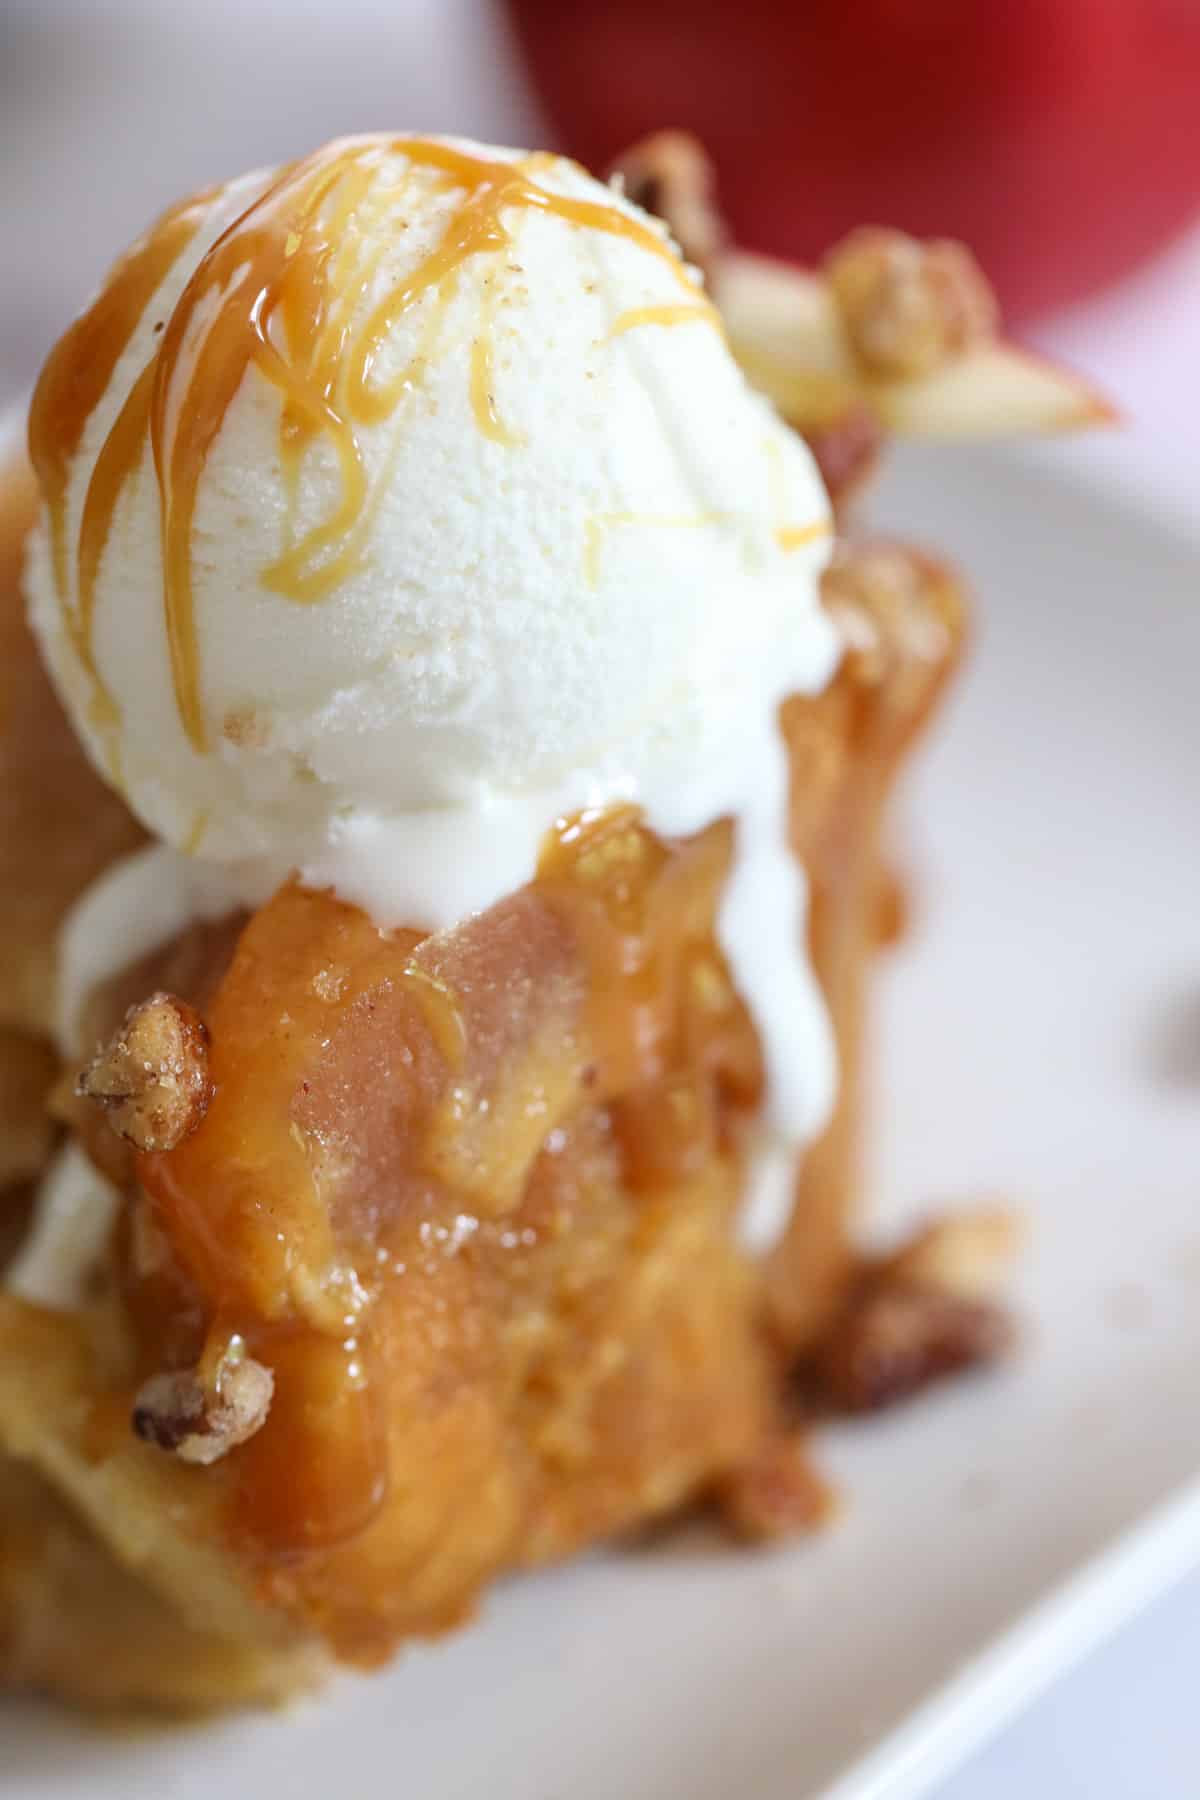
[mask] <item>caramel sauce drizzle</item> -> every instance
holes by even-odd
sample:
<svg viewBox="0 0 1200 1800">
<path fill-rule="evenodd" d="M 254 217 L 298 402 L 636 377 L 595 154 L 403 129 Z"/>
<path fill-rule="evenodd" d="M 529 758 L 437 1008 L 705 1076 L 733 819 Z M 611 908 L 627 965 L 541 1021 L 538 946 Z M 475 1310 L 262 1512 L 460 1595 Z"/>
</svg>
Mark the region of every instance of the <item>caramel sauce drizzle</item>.
<svg viewBox="0 0 1200 1800">
<path fill-rule="evenodd" d="M 558 160 L 542 152 L 512 164 L 427 139 L 381 136 L 339 140 L 287 168 L 210 246 L 188 281 L 97 458 L 85 499 L 76 551 L 78 605 L 70 608 L 65 504 L 70 468 L 88 422 L 157 288 L 209 213 L 211 192 L 175 206 L 121 261 L 103 292 L 54 350 L 37 387 L 30 424 L 31 449 L 50 513 L 54 573 L 70 638 L 94 685 L 96 706 L 115 728 L 119 715 L 95 668 L 93 641 L 96 580 L 120 498 L 150 443 L 160 494 L 165 617 L 174 691 L 181 721 L 196 752 L 208 752 L 211 735 L 204 711 L 192 568 L 192 538 L 200 482 L 228 410 L 251 368 L 280 390 L 279 450 L 289 507 L 283 553 L 262 572 L 263 585 L 300 605 L 322 601 L 357 566 L 373 509 L 370 477 L 356 428 L 388 421 L 422 381 L 430 343 L 385 381 L 378 371 L 385 345 L 402 318 L 431 295 L 434 319 L 449 306 L 462 267 L 473 257 L 506 252 L 512 245 L 506 214 L 541 211 L 579 227 L 628 240 L 668 265 L 689 297 L 686 302 L 636 309 L 617 320 L 614 336 L 639 324 L 715 320 L 716 316 L 665 235 L 613 204 L 554 193 L 533 178 Z M 379 180 L 393 153 L 460 195 L 437 247 L 379 300 L 362 325 L 355 325 L 377 273 L 388 233 L 370 226 L 395 204 L 396 188 Z M 494 396 L 493 327 L 499 272 L 485 283 L 483 313 L 470 355 L 469 392 L 477 427 L 492 441 L 512 445 L 522 441 L 498 415 Z M 340 472 L 341 496 L 331 515 L 299 538 L 294 527 L 303 459 L 318 439 L 331 444 Z"/>
<path fill-rule="evenodd" d="M 797 526 L 781 526 L 776 529 L 775 535 L 778 545 L 786 552 L 794 551 L 831 534 L 832 524 L 827 518 Z"/>
<path fill-rule="evenodd" d="M 649 325 L 669 327 L 691 323 L 698 323 L 712 326 L 723 335 L 723 324 L 715 307 L 698 297 L 696 302 L 654 304 L 630 309 L 620 314 L 609 332 L 610 340 L 631 330 Z"/>
<path fill-rule="evenodd" d="M 513 447 L 520 446 L 525 440 L 522 434 L 505 425 L 496 409 L 494 389 L 494 334 L 492 329 L 499 297 L 495 276 L 485 282 L 480 327 L 472 342 L 470 370 L 470 398 L 477 425 L 484 435 L 493 441 Z"/>
<path fill-rule="evenodd" d="M 202 702 L 191 561 L 192 531 L 201 476 L 231 403 L 252 366 L 282 392 L 280 455 L 288 488 L 294 498 L 305 453 L 319 437 L 332 444 L 339 466 L 342 496 L 332 515 L 287 548 L 263 573 L 264 585 L 302 605 L 321 600 L 340 583 L 360 549 L 355 529 L 367 509 L 370 485 L 356 427 L 388 420 L 420 376 L 411 363 L 385 382 L 375 372 L 386 341 L 403 316 L 432 291 L 445 307 L 459 269 L 473 256 L 505 251 L 512 241 L 504 216 L 512 209 L 547 212 L 577 226 L 628 239 L 668 264 L 689 291 L 694 284 L 665 237 L 614 205 L 552 193 L 532 178 L 554 160 L 539 156 L 514 165 L 422 139 L 377 137 L 339 141 L 287 168 L 213 244 L 194 271 L 97 462 L 87 496 L 79 546 L 79 610 L 70 627 L 82 661 L 90 669 L 94 582 L 120 496 L 150 439 L 161 495 L 165 613 L 175 694 L 184 729 L 199 753 L 211 744 Z M 39 391 L 35 432 L 52 512 L 86 423 L 155 289 L 204 215 L 207 200 L 178 208 L 131 255 L 130 264 L 56 351 Z M 382 164 L 394 152 L 464 193 L 437 247 L 378 303 L 356 334 L 353 323 L 377 270 L 386 235 L 363 228 L 373 208 L 395 197 L 378 185 Z M 478 426 L 494 442 L 518 442 L 496 413 L 491 348 L 492 286 L 471 357 L 470 394 Z M 67 592 L 67 551 L 61 522 L 55 572 L 61 593 Z M 89 357 L 89 381 L 78 382 L 80 358 Z"/>
<path fill-rule="evenodd" d="M 144 370 L 110 435 L 91 485 L 98 496 L 81 524 L 79 551 L 81 576 L 77 609 L 69 607 L 69 555 L 66 508 L 70 471 L 90 417 L 108 389 L 114 370 L 130 342 L 150 300 L 202 224 L 214 196 L 210 190 L 171 207 L 117 262 L 92 306 L 64 333 L 45 363 L 34 392 L 29 421 L 29 451 L 47 509 L 53 573 L 69 638 L 92 685 L 97 711 L 115 725 L 118 711 L 96 668 L 92 648 L 92 598 L 95 576 L 121 486 L 141 451 L 140 431 L 144 430 L 149 383 Z"/>
</svg>

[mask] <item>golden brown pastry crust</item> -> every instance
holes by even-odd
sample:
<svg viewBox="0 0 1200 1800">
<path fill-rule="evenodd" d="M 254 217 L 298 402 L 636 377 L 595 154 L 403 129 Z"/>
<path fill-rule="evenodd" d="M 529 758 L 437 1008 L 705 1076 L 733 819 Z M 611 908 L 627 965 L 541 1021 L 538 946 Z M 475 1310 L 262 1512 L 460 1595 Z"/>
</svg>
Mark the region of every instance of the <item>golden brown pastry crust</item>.
<svg viewBox="0 0 1200 1800">
<path fill-rule="evenodd" d="M 272 1648 L 190 1627 L 177 1609 L 120 1562 L 62 1498 L 55 1485 L 40 1477 L 29 1464 L 0 1455 L 0 1687 L 48 1693 L 82 1706 L 107 1709 L 152 1708 L 188 1712 L 241 1704 L 271 1704 L 307 1690 L 322 1680 L 325 1662 L 318 1651 Z"/>
<path fill-rule="evenodd" d="M 82 1319 L 53 1313 L 0 1293 L 0 1684 L 48 1690 L 88 1705 L 148 1705 L 179 1709 L 277 1700 L 318 1683 L 328 1662 L 319 1645 L 259 1606 L 206 1534 L 196 1496 L 186 1490 L 187 1471 L 136 1442 L 122 1419 L 105 1419 L 100 1371 L 120 1366 L 122 1331 L 108 1300 L 100 1300 Z"/>
</svg>

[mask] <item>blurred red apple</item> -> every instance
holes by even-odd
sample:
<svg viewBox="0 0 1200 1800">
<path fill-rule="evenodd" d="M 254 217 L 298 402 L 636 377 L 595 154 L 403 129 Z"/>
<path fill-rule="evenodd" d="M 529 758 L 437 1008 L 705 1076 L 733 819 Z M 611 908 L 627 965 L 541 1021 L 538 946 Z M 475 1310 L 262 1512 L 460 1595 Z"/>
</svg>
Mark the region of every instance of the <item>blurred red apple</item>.
<svg viewBox="0 0 1200 1800">
<path fill-rule="evenodd" d="M 781 256 L 811 261 L 856 223 L 887 223 L 923 236 L 949 234 L 971 243 L 1012 319 L 1081 298 L 1127 272 L 1183 227 L 1200 205 L 1200 0 L 602 0 L 572 6 L 560 0 L 510 0 L 519 36 L 552 124 L 570 153 L 599 168 L 633 141 L 659 126 L 687 127 L 701 137 L 716 159 L 723 205 L 742 244 Z"/>
</svg>

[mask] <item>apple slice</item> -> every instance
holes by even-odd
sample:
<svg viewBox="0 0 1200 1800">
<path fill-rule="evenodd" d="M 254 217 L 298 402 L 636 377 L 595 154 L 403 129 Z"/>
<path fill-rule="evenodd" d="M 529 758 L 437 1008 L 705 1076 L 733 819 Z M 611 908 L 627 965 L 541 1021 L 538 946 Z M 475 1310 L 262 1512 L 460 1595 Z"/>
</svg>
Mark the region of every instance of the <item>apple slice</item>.
<svg viewBox="0 0 1200 1800">
<path fill-rule="evenodd" d="M 723 320 L 729 346 L 751 382 L 773 401 L 784 416 L 801 429 L 831 424 L 861 397 L 862 379 L 831 290 L 817 275 L 760 255 L 734 251 L 722 255 L 710 269 L 710 291 Z"/>
<path fill-rule="evenodd" d="M 871 384 L 870 395 L 887 430 L 899 436 L 949 440 L 1009 435 L 1050 434 L 1114 423 L 1119 415 L 1102 394 L 1072 371 L 1000 339 L 967 352 L 919 381 Z"/>
<path fill-rule="evenodd" d="M 1106 399 L 1082 378 L 1039 356 L 1000 340 L 991 340 L 947 361 L 932 373 L 913 379 L 879 380 L 859 367 L 830 286 L 821 276 L 760 255 L 732 251 L 720 257 L 711 274 L 711 292 L 724 320 L 730 347 L 749 378 L 797 428 L 808 431 L 829 425 L 856 403 L 868 407 L 886 431 L 903 436 L 942 439 L 977 438 L 1013 434 L 1046 434 L 1112 422 L 1117 415 Z"/>
</svg>

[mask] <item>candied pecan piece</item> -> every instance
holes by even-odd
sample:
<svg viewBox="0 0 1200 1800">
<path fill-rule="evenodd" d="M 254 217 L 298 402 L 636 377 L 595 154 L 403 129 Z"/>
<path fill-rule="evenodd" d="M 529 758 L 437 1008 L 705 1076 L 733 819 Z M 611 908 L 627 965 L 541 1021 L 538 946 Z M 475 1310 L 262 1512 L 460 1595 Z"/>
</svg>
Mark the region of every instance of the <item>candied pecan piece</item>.
<svg viewBox="0 0 1200 1800">
<path fill-rule="evenodd" d="M 913 1395 L 937 1379 L 995 1359 L 1011 1343 L 1011 1325 L 1005 1310 L 991 1302 L 963 1300 L 918 1286 L 906 1288 L 898 1284 L 884 1287 L 850 1310 L 831 1335 L 819 1363 L 824 1389 L 837 1406 L 852 1412 L 880 1410 Z"/>
<path fill-rule="evenodd" d="M 876 690 L 884 707 L 897 716 L 918 718 L 938 674 L 945 670 L 962 635 L 962 595 L 950 571 L 911 546 L 883 538 L 840 540 L 821 580 L 822 602 L 842 633 L 846 647 L 846 671 L 858 687 Z"/>
<path fill-rule="evenodd" d="M 856 358 L 867 373 L 885 379 L 910 379 L 928 375 L 943 363 L 994 334 L 997 318 L 996 301 L 982 272 L 966 247 L 950 240 L 923 242 L 896 231 L 867 227 L 852 232 L 826 256 L 824 268 Z"/>
<path fill-rule="evenodd" d="M 173 1453 L 186 1462 L 204 1465 L 213 1463 L 255 1434 L 267 1420 L 275 1385 L 272 1372 L 254 1359 L 231 1352 L 222 1358 L 211 1385 L 205 1385 L 194 1371 L 161 1372 L 146 1380 L 136 1396 L 132 1416 L 134 1433 L 146 1442 Z"/>
<path fill-rule="evenodd" d="M 159 992 L 130 1009 L 117 1033 L 80 1075 L 78 1094 L 100 1105 L 114 1131 L 140 1151 L 167 1151 L 178 1145 L 203 1118 L 211 1098 L 206 1028 L 196 1011 L 174 996 Z"/>
<path fill-rule="evenodd" d="M 750 1459 L 724 1474 L 714 1486 L 714 1498 L 723 1522 L 734 1535 L 746 1542 L 769 1543 L 809 1533 L 828 1523 L 838 1508 L 835 1493 L 811 1462 L 804 1438 L 797 1432 L 780 1432 L 769 1435 Z"/>
<path fill-rule="evenodd" d="M 1015 1246 L 1015 1226 L 1011 1215 L 997 1209 L 940 1221 L 923 1230 L 897 1252 L 868 1268 L 816 1356 L 815 1373 L 822 1395 L 839 1409 L 855 1412 L 879 1410 L 916 1393 L 937 1379 L 992 1361 L 1005 1352 L 1013 1341 L 1012 1321 L 996 1295 Z"/>
<path fill-rule="evenodd" d="M 617 159 L 609 173 L 621 176 L 627 197 L 664 220 L 687 261 L 704 268 L 725 245 L 726 231 L 714 198 L 714 174 L 711 160 L 697 139 L 684 131 L 662 130 L 638 142 Z"/>
<path fill-rule="evenodd" d="M 963 1299 L 993 1299 L 1000 1291 L 1019 1243 L 1019 1224 L 1012 1210 L 1001 1206 L 991 1206 L 938 1219 L 921 1229 L 880 1265 L 880 1278 L 895 1283 L 912 1284 Z"/>
</svg>

